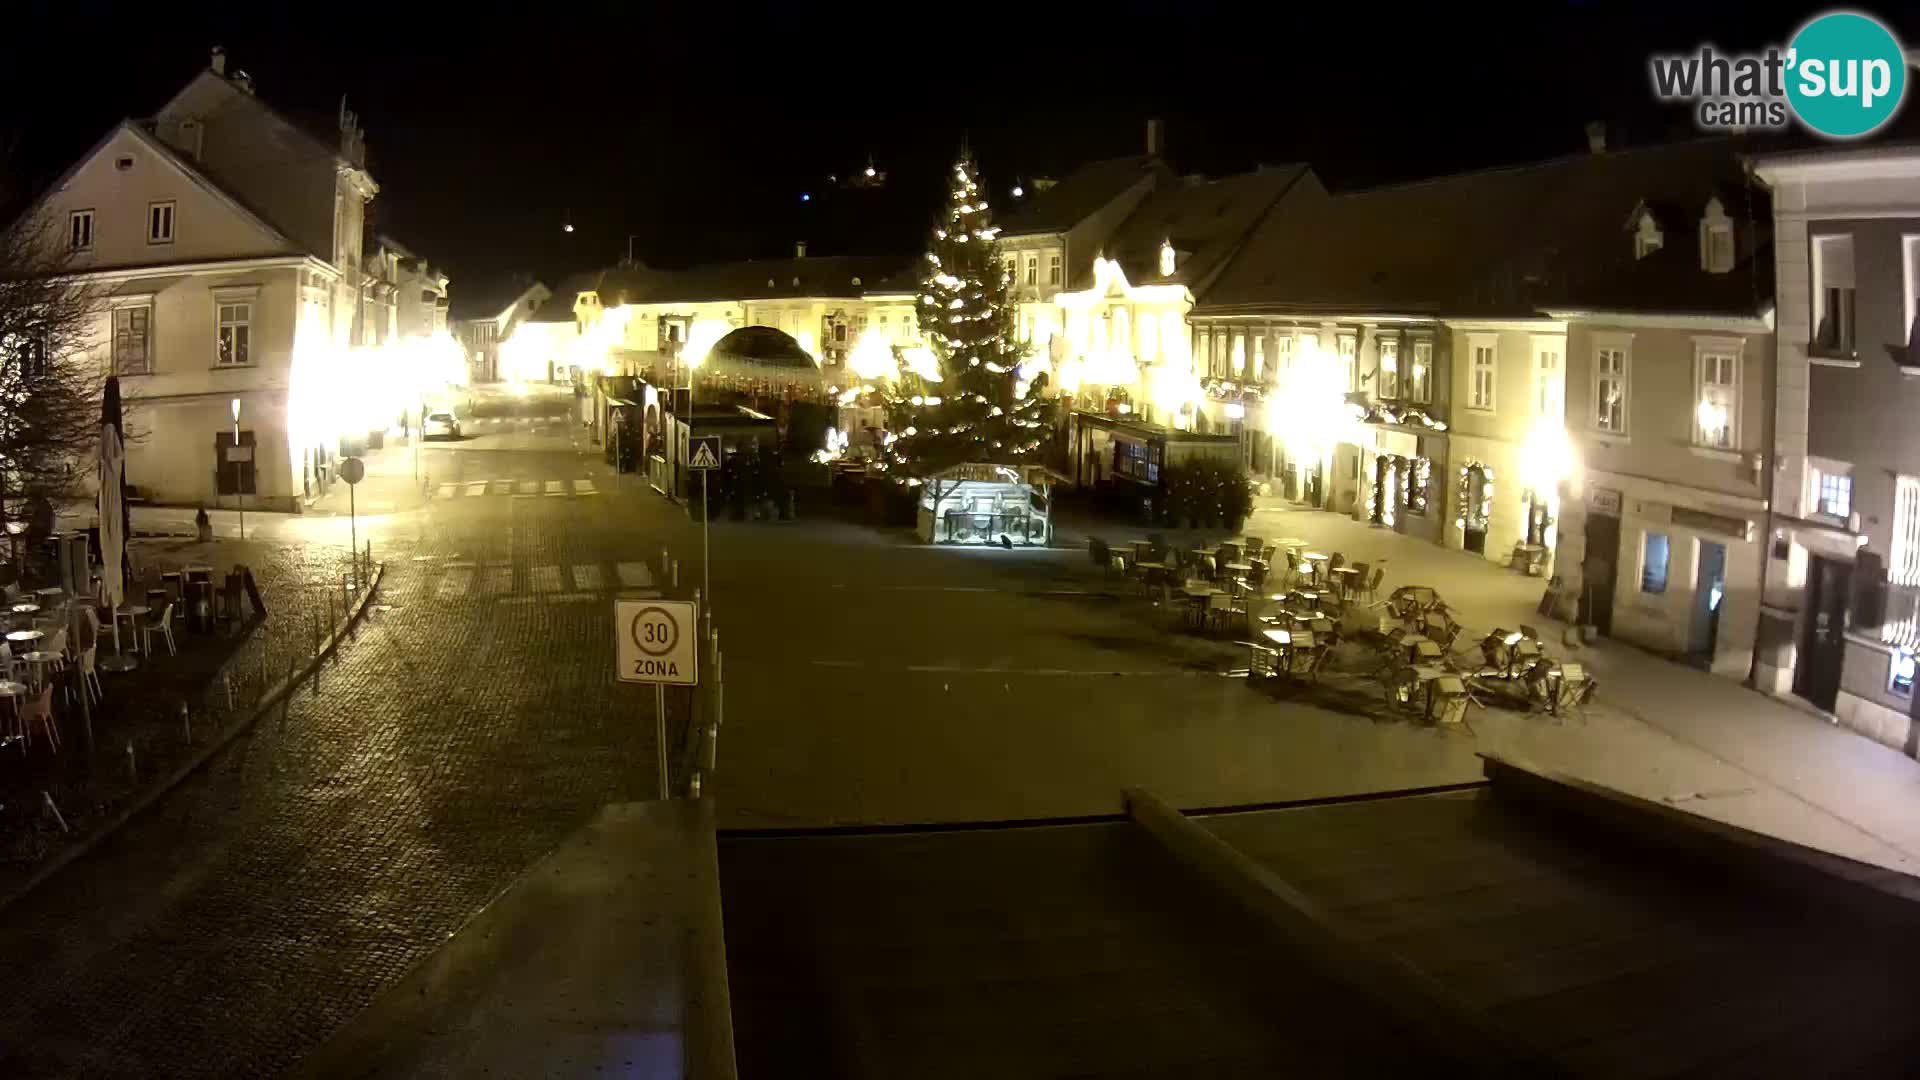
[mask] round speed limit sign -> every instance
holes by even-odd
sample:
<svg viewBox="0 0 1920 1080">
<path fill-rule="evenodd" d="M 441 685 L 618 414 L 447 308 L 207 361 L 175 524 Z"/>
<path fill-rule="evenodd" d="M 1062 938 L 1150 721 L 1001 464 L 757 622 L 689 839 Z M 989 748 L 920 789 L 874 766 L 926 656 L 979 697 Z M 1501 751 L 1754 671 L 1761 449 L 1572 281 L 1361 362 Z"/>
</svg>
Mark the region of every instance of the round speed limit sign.
<svg viewBox="0 0 1920 1080">
<path fill-rule="evenodd" d="M 616 600 L 615 624 L 617 676 L 622 681 L 693 685 L 697 683 L 696 652 L 694 645 L 695 608 L 691 602 L 648 600 Z"/>
</svg>

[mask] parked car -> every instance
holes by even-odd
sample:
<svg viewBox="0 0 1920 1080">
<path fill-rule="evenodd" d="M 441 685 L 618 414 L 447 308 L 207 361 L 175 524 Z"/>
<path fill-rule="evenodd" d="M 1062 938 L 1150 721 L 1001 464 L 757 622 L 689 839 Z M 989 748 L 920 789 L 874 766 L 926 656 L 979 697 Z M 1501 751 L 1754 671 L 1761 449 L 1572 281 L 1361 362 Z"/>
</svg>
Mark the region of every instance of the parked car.
<svg viewBox="0 0 1920 1080">
<path fill-rule="evenodd" d="M 422 425 L 422 438 L 444 437 L 458 439 L 461 435 L 461 428 L 457 417 L 449 412 L 428 413 Z"/>
</svg>

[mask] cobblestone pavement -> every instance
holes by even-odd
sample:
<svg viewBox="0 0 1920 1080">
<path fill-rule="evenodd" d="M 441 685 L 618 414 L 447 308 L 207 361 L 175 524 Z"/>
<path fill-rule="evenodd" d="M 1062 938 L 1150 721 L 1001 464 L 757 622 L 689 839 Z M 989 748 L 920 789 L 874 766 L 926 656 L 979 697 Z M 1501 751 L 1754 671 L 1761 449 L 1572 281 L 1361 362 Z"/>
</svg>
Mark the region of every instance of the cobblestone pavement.
<svg viewBox="0 0 1920 1080">
<path fill-rule="evenodd" d="M 379 611 L 319 678 L 156 808 L 7 911 L 0 923 L 0 971 L 15 973 L 0 1001 L 0 1076 L 259 1077 L 278 1072 L 454 931 L 517 873 L 609 801 L 652 797 L 652 724 L 640 696 L 611 693 L 604 591 L 560 590 L 544 567 L 589 567 L 601 589 L 623 580 L 622 562 L 604 558 L 605 508 L 585 499 L 478 500 L 466 515 L 419 523 L 414 537 L 382 537 L 390 572 Z M 641 583 L 644 567 L 629 559 L 623 576 Z"/>
</svg>

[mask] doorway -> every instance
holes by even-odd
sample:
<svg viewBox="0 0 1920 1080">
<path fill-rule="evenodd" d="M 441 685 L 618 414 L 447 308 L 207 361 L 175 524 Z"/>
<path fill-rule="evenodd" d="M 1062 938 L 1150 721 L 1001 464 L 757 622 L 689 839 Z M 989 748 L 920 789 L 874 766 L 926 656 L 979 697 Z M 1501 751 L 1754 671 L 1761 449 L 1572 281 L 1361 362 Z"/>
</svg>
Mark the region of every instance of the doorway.
<svg viewBox="0 0 1920 1080">
<path fill-rule="evenodd" d="M 1794 692 L 1823 710 L 1831 711 L 1835 706 L 1844 658 L 1844 623 L 1851 582 L 1852 565 L 1813 555 L 1809 561 L 1806 617 L 1795 673 Z"/>
<path fill-rule="evenodd" d="M 1491 508 L 1491 483 L 1485 466 L 1477 462 L 1466 465 L 1462 509 L 1463 549 L 1470 553 L 1484 555 Z"/>
<path fill-rule="evenodd" d="M 1590 511 L 1585 524 L 1585 559 L 1582 565 L 1582 593 L 1580 599 L 1583 624 L 1594 626 L 1600 634 L 1610 635 L 1616 576 L 1620 545 L 1620 518 Z"/>
<path fill-rule="evenodd" d="M 1715 654 L 1720 611 L 1725 590 L 1726 549 L 1724 544 L 1706 540 L 1698 540 L 1694 592 L 1691 601 L 1688 652 L 1690 657 L 1710 667 Z"/>
</svg>

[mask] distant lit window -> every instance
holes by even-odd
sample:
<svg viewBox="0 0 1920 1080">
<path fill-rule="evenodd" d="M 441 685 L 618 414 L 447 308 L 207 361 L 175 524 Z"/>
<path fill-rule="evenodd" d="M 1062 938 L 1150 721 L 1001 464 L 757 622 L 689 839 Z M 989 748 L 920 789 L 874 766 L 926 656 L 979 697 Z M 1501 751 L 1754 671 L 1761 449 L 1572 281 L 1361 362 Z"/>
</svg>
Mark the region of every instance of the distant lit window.
<svg viewBox="0 0 1920 1080">
<path fill-rule="evenodd" d="M 1383 399 L 1397 399 L 1400 395 L 1399 360 L 1399 341 L 1397 337 L 1381 336 L 1376 338 L 1377 362 L 1376 396 Z"/>
<path fill-rule="evenodd" d="M 1668 535 L 1659 533 L 1648 533 L 1644 535 L 1640 592 L 1659 595 L 1666 591 L 1668 577 L 1670 544 Z"/>
<path fill-rule="evenodd" d="M 1830 355 L 1848 355 L 1854 351 L 1855 281 L 1852 235 L 1817 235 L 1812 240 L 1813 351 Z"/>
<path fill-rule="evenodd" d="M 171 243 L 174 239 L 175 213 L 175 203 L 171 201 L 150 203 L 149 208 L 149 230 L 148 243 L 153 244 Z"/>
<path fill-rule="evenodd" d="M 1889 689 L 1893 693 L 1911 697 L 1916 669 L 1916 660 L 1913 653 L 1905 649 L 1899 649 L 1894 652 L 1891 658 Z"/>
<path fill-rule="evenodd" d="M 1063 260 L 1060 254 L 1055 253 L 1049 255 L 1048 268 L 1048 284 L 1052 286 L 1059 286 L 1063 284 Z"/>
<path fill-rule="evenodd" d="M 1732 449 L 1739 444 L 1739 357 L 1733 349 L 1703 344 L 1699 346 L 1696 361 L 1696 395 L 1694 443 L 1699 446 L 1718 449 Z"/>
<path fill-rule="evenodd" d="M 1478 410 L 1491 411 L 1495 409 L 1497 360 L 1495 339 L 1490 336 L 1471 341 L 1470 395 L 1467 407 Z"/>
<path fill-rule="evenodd" d="M 1406 377 L 1406 399 L 1412 402 L 1424 404 L 1430 401 L 1433 354 L 1433 345 L 1431 341 L 1420 340 L 1413 343 L 1412 361 Z"/>
<path fill-rule="evenodd" d="M 1357 388 L 1357 337 L 1350 333 L 1337 334 L 1336 340 L 1337 356 L 1341 372 L 1341 381 L 1348 392 Z"/>
<path fill-rule="evenodd" d="M 150 338 L 151 306 L 144 305 L 116 307 L 112 313 L 112 361 L 115 372 L 124 375 L 148 374 L 151 370 L 151 343 Z"/>
<path fill-rule="evenodd" d="M 93 246 L 94 220 L 94 211 L 89 209 L 72 211 L 69 216 L 69 246 L 71 250 L 78 251 L 90 250 Z"/>
<path fill-rule="evenodd" d="M 1818 472 L 1818 512 L 1840 519 L 1847 519 L 1851 512 L 1851 476 L 1833 472 Z"/>
<path fill-rule="evenodd" d="M 222 366 L 239 366 L 251 363 L 250 343 L 251 303 L 222 303 L 217 305 L 218 322 L 217 333 L 217 365 Z"/>
<path fill-rule="evenodd" d="M 1026 274 L 1025 283 L 1029 286 L 1036 286 L 1038 282 L 1038 255 L 1028 255 L 1026 261 Z"/>
</svg>

